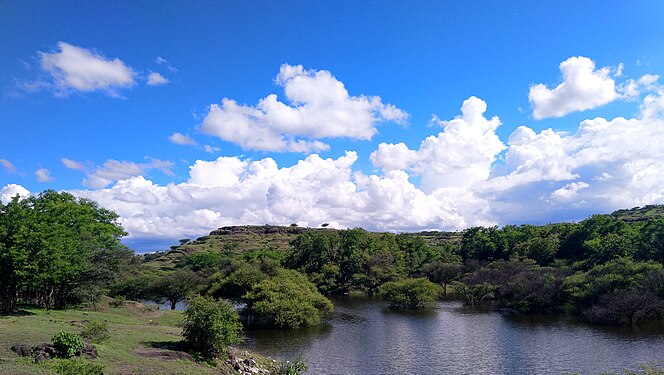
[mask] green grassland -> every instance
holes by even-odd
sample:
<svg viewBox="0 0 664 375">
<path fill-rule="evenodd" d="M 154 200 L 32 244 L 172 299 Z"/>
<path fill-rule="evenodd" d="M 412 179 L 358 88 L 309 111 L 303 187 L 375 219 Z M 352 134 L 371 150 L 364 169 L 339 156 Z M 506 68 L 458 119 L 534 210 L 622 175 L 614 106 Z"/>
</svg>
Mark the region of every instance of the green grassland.
<svg viewBox="0 0 664 375">
<path fill-rule="evenodd" d="M 31 346 L 50 341 L 55 334 L 62 330 L 73 333 L 80 333 L 84 324 L 90 321 L 107 322 L 110 337 L 100 343 L 95 343 L 100 357 L 93 360 L 84 360 L 104 364 L 104 374 L 203 374 L 236 373 L 228 361 L 219 360 L 216 367 L 192 361 L 188 359 L 178 359 L 177 351 L 171 349 L 176 348 L 181 338 L 181 311 L 161 311 L 133 302 L 127 302 L 121 307 L 115 308 L 103 303 L 97 311 L 85 310 L 48 310 L 33 308 L 24 308 L 20 315 L 0 316 L 0 374 L 49 374 L 56 373 L 55 368 L 59 359 L 50 360 L 37 364 L 29 357 L 20 357 L 9 349 L 15 343 L 24 343 Z M 278 365 L 273 360 L 238 349 L 230 349 L 240 358 L 253 358 L 263 368 L 269 369 Z"/>
</svg>

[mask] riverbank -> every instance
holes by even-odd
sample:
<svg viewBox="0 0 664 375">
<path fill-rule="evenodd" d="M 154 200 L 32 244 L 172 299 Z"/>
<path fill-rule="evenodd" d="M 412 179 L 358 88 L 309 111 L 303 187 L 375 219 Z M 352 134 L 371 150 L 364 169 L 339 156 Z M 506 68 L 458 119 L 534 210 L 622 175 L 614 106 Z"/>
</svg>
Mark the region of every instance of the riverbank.
<svg viewBox="0 0 664 375">
<path fill-rule="evenodd" d="M 95 359 L 83 359 L 86 363 L 103 368 L 103 374 L 164 374 L 185 373 L 208 374 L 235 374 L 253 369 L 259 373 L 275 373 L 280 364 L 276 361 L 240 347 L 230 349 L 228 358 L 218 360 L 215 367 L 195 361 L 193 357 L 187 353 L 178 350 L 181 337 L 181 311 L 167 311 L 157 310 L 135 302 L 125 302 L 122 306 L 114 307 L 105 302 L 100 305 L 97 311 L 73 309 L 65 310 L 48 310 L 33 308 L 22 309 L 20 315 L 0 316 L 0 374 L 55 374 L 64 365 L 60 359 L 51 359 L 37 364 L 31 356 L 21 357 L 10 349 L 16 344 L 23 344 L 32 347 L 49 342 L 56 333 L 63 331 L 79 334 L 86 323 L 91 322 L 106 323 L 108 328 L 108 338 L 98 343 L 93 343 L 99 356 Z"/>
</svg>

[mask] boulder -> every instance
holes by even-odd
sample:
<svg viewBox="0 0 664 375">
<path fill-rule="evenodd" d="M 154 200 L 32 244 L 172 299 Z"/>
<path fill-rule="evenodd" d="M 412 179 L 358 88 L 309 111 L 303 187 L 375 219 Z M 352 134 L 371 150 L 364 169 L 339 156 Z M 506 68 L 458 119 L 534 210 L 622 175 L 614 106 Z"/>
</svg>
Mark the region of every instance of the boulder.
<svg viewBox="0 0 664 375">
<path fill-rule="evenodd" d="M 28 345 L 23 343 L 14 343 L 11 348 L 12 351 L 21 356 L 31 356 L 32 352 L 32 348 Z"/>
</svg>

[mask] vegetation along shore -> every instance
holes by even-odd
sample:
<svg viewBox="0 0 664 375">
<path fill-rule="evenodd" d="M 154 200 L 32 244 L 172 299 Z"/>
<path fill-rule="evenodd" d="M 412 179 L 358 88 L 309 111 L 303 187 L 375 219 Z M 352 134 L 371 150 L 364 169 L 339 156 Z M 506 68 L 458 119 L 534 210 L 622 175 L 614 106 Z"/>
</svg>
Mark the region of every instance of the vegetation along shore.
<svg viewBox="0 0 664 375">
<path fill-rule="evenodd" d="M 295 374 L 307 371 L 304 362 L 279 362 L 242 348 L 242 330 L 263 327 L 294 329 L 320 324 L 334 311 L 329 295 L 363 293 L 384 298 L 393 310 L 418 310 L 445 298 L 458 298 L 468 305 L 499 308 L 519 313 L 576 314 L 593 324 L 632 325 L 661 318 L 664 307 L 664 206 L 653 206 L 617 211 L 609 215 L 595 215 L 577 223 L 470 228 L 461 232 L 375 233 L 358 228 L 345 230 L 291 226 L 240 226 L 220 228 L 199 239 L 183 239 L 169 250 L 150 254 L 136 254 L 119 242 L 125 234 L 115 213 L 66 193 L 49 191 L 21 200 L 17 198 L 0 207 L 0 297 L 3 314 L 0 320 L 0 373 L 245 373 Z M 171 310 L 161 310 L 147 303 L 166 304 Z M 174 310 L 182 301 L 187 303 L 184 311 Z"/>
</svg>

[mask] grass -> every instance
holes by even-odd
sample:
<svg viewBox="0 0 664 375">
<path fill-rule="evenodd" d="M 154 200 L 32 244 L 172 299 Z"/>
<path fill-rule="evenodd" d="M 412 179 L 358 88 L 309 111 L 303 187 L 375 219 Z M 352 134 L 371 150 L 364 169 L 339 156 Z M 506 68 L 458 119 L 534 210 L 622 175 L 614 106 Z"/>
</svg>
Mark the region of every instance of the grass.
<svg viewBox="0 0 664 375">
<path fill-rule="evenodd" d="M 60 311 L 29 308 L 24 309 L 22 315 L 0 317 L 0 374 L 45 374 L 64 373 L 62 369 L 78 367 L 79 363 L 61 363 L 63 360 L 52 360 L 37 364 L 28 357 L 20 357 L 10 350 L 13 343 L 23 343 L 33 346 L 43 342 L 50 342 L 52 337 L 61 330 L 78 334 L 82 331 L 81 325 L 88 321 L 106 322 L 108 324 L 109 338 L 96 345 L 100 357 L 95 360 L 85 360 L 95 364 L 104 366 L 104 374 L 211 374 L 232 373 L 227 363 L 220 362 L 216 369 L 205 364 L 181 359 L 167 359 L 158 356 L 150 357 L 139 355 L 161 351 L 176 347 L 181 339 L 179 323 L 181 319 L 181 311 L 157 311 L 148 309 L 137 303 L 128 303 L 126 307 L 112 308 L 103 304 L 99 311 L 77 310 L 64 310 Z M 275 366 L 274 362 L 253 353 L 247 353 L 243 358 L 252 355 L 259 363 Z"/>
</svg>

